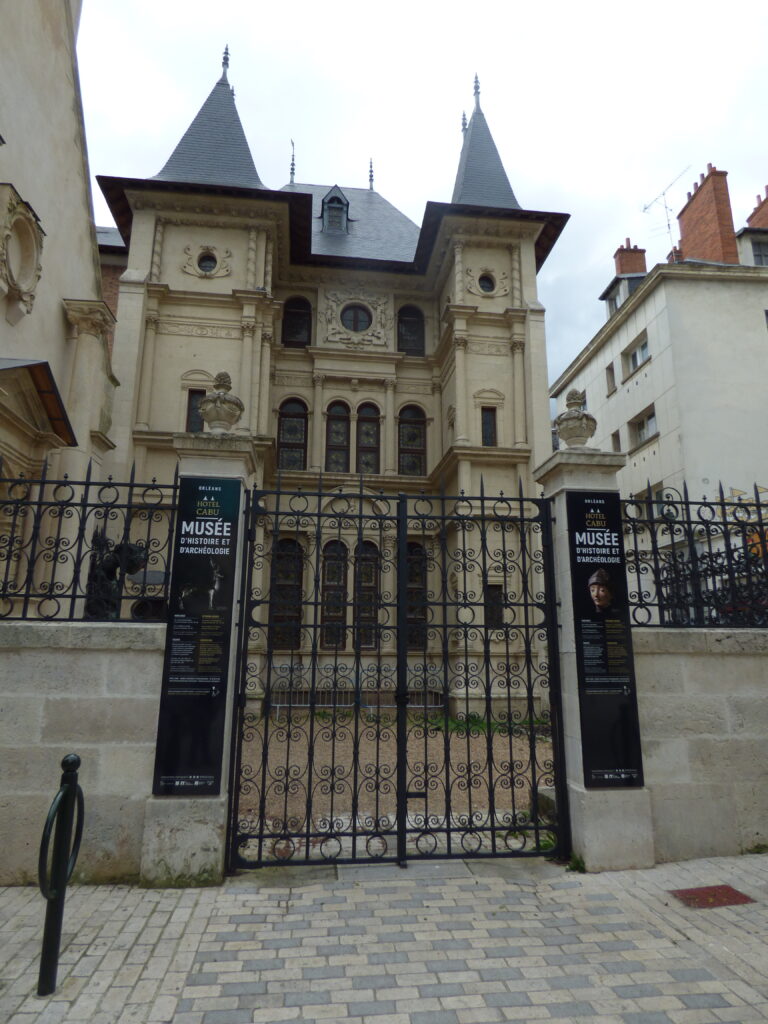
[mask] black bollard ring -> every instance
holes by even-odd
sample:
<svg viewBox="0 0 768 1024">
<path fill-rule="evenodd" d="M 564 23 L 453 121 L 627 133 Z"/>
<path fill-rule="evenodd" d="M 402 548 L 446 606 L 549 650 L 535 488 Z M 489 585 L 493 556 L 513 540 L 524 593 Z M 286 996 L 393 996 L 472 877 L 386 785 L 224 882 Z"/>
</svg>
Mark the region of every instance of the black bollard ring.
<svg viewBox="0 0 768 1024">
<path fill-rule="evenodd" d="M 67 791 L 66 787 L 62 786 L 51 804 L 42 835 L 38 863 L 38 882 L 41 893 L 47 901 L 55 900 L 59 894 L 51 891 L 48 885 L 47 870 L 48 852 L 52 830 L 59 812 L 62 800 Z M 84 821 L 84 799 L 82 790 L 78 783 L 76 792 L 77 812 L 77 820 L 74 840 L 69 858 L 66 882 L 71 878 L 78 856 L 82 838 Z"/>
</svg>

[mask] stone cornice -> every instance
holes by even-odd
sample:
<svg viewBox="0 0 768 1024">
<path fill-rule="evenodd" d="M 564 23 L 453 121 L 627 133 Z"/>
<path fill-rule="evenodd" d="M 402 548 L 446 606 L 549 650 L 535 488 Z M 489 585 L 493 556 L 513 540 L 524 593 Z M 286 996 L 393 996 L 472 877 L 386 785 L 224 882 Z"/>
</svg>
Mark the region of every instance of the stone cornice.
<svg viewBox="0 0 768 1024">
<path fill-rule="evenodd" d="M 114 327 L 116 319 L 105 302 L 98 300 L 83 300 L 63 299 L 62 301 L 69 324 L 75 329 L 75 336 L 85 333 L 103 339 L 108 331 Z"/>
</svg>

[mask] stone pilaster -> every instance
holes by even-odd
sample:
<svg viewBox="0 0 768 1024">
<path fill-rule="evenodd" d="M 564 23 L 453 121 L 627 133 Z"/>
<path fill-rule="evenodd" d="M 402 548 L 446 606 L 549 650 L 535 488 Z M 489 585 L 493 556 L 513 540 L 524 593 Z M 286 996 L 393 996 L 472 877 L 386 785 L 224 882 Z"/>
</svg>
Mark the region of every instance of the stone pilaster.
<svg viewBox="0 0 768 1024">
<path fill-rule="evenodd" d="M 396 435 L 397 427 L 395 413 L 395 401 L 396 379 L 386 379 L 385 384 L 385 400 L 384 437 L 384 475 L 396 475 L 397 442 Z"/>
<path fill-rule="evenodd" d="M 654 860 L 654 838 L 649 789 L 586 789 L 584 785 L 574 618 L 566 498 L 567 491 L 617 491 L 616 474 L 625 464 L 626 456 L 581 447 L 557 451 L 535 470 L 534 478 L 544 488 L 544 496 L 553 502 L 553 537 L 555 584 L 559 618 L 560 673 L 562 693 L 566 778 L 570 811 L 573 851 L 583 858 L 588 871 L 618 870 L 653 866 Z"/>
</svg>

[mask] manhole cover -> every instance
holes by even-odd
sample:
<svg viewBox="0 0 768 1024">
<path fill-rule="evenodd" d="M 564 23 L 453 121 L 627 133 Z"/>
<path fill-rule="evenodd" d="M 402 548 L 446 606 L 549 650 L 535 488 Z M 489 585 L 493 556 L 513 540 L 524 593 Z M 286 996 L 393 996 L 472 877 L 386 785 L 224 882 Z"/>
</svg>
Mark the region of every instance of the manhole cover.
<svg viewBox="0 0 768 1024">
<path fill-rule="evenodd" d="M 670 893 L 688 907 L 697 908 L 714 908 L 755 902 L 750 897 L 728 885 L 717 885 L 670 891 Z"/>
</svg>

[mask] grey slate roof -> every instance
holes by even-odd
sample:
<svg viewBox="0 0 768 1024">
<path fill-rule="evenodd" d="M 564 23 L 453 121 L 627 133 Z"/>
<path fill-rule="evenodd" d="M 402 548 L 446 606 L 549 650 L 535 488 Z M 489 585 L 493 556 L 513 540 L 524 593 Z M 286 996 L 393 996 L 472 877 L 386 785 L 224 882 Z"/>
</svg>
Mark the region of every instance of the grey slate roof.
<svg viewBox="0 0 768 1024">
<path fill-rule="evenodd" d="M 99 246 L 125 248 L 125 244 L 119 231 L 116 227 L 108 226 L 96 226 L 96 230 L 97 242 Z"/>
<path fill-rule="evenodd" d="M 305 184 L 289 184 L 281 188 L 282 192 L 309 193 L 312 197 L 312 231 L 311 250 L 313 255 L 332 256 L 411 262 L 414 257 L 419 237 L 419 229 L 413 222 L 375 191 L 368 189 L 342 187 L 341 191 L 349 203 L 347 232 L 323 232 L 322 199 L 336 186 Z"/>
<path fill-rule="evenodd" d="M 233 93 L 225 70 L 162 170 L 154 176 L 154 180 L 251 188 L 264 188 L 256 169 L 235 104 Z"/>
<path fill-rule="evenodd" d="M 478 101 L 476 105 L 465 134 L 451 203 L 457 204 L 510 209 L 521 209 L 511 187 L 489 128 Z M 479 95 L 476 85 L 476 97 Z"/>
</svg>

